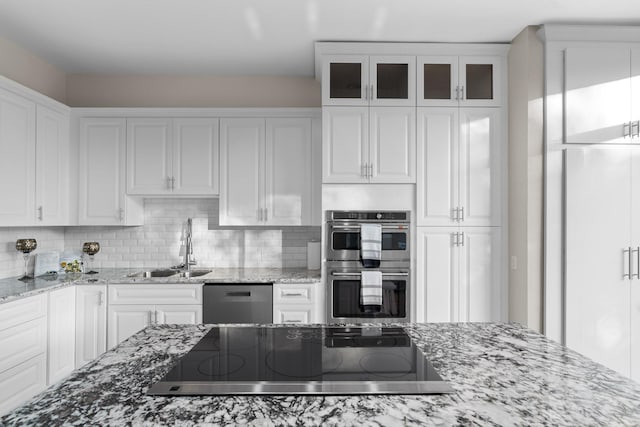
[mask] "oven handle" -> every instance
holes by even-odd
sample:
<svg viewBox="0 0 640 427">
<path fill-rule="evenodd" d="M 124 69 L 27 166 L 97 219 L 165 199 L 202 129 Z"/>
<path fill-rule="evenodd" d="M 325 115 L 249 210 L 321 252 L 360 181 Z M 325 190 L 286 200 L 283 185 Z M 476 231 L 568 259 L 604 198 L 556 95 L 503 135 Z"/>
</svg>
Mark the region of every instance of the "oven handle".
<svg viewBox="0 0 640 427">
<path fill-rule="evenodd" d="M 357 272 L 350 273 L 350 272 L 345 273 L 337 272 L 333 272 L 332 271 L 331 276 L 340 277 L 357 277 L 361 276 L 361 273 Z M 392 273 L 384 273 L 383 271 L 382 276 L 397 276 L 408 277 L 409 273 L 404 272 Z"/>
<path fill-rule="evenodd" d="M 352 226 L 332 225 L 329 227 L 333 230 L 341 230 L 356 231 L 360 231 L 361 228 L 358 226 Z M 406 225 L 383 225 L 381 228 L 385 230 L 408 230 L 410 226 Z"/>
</svg>

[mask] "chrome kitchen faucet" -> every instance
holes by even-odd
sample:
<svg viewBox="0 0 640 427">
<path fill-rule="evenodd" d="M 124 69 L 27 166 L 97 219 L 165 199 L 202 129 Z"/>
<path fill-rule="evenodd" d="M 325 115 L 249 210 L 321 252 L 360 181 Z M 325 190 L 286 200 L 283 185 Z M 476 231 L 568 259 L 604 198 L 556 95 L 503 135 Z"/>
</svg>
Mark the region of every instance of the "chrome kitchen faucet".
<svg viewBox="0 0 640 427">
<path fill-rule="evenodd" d="M 196 260 L 193 256 L 192 235 L 192 218 L 187 218 L 187 224 L 185 240 L 186 240 L 185 244 L 184 267 L 186 271 L 190 271 L 190 266 L 196 264 Z"/>
</svg>

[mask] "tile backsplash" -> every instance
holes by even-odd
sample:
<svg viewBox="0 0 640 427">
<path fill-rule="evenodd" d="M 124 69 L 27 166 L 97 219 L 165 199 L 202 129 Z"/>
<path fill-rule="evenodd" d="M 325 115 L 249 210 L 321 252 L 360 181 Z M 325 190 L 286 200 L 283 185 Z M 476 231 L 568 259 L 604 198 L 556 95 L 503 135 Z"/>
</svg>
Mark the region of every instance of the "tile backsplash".
<svg viewBox="0 0 640 427">
<path fill-rule="evenodd" d="M 66 227 L 64 238 L 65 249 L 80 249 L 84 241 L 98 241 L 102 248 L 95 258 L 91 268 L 166 267 L 181 263 L 184 255 L 184 240 L 187 217 L 193 218 L 193 253 L 198 267 L 208 267 L 227 268 L 231 267 L 304 268 L 307 262 L 306 252 L 308 240 L 320 240 L 320 227 L 285 227 L 276 229 L 270 228 L 249 227 L 233 229 L 225 228 L 216 228 L 218 223 L 218 199 L 145 199 L 144 205 L 145 225 L 140 227 Z"/>
<path fill-rule="evenodd" d="M 22 276 L 24 269 L 24 263 L 23 254 L 15 250 L 15 243 L 17 239 L 24 238 L 35 238 L 37 241 L 37 249 L 29 255 L 29 269 L 31 273 L 33 269 L 34 259 L 33 254 L 38 252 L 47 251 L 62 251 L 65 246 L 65 229 L 62 227 L 49 227 L 45 228 L 37 227 L 2 227 L 0 230 L 0 278 Z"/>
<path fill-rule="evenodd" d="M 167 199 L 158 198 L 144 200 L 145 225 L 138 227 L 97 226 L 75 227 L 42 227 L 0 228 L 0 278 L 15 277 L 23 275 L 23 255 L 15 250 L 15 241 L 19 238 L 37 238 L 38 248 L 30 255 L 29 265 L 32 273 L 34 261 L 33 254 L 43 251 L 81 250 L 83 243 L 87 241 L 98 241 L 102 248 L 91 263 L 90 268 L 119 268 L 168 267 L 181 263 L 184 255 L 184 239 L 187 217 L 193 218 L 193 253 L 198 267 L 237 268 L 305 268 L 307 264 L 307 242 L 320 239 L 321 227 L 286 227 L 278 228 L 248 227 L 231 229 L 218 227 L 218 199 Z"/>
</svg>

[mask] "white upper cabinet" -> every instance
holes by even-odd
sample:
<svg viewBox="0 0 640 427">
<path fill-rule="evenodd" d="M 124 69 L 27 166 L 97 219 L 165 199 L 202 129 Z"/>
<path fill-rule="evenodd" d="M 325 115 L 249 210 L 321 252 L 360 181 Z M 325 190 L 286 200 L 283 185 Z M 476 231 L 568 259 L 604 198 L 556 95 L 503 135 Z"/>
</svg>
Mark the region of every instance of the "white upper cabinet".
<svg viewBox="0 0 640 427">
<path fill-rule="evenodd" d="M 49 225 L 67 225 L 69 216 L 69 189 L 68 174 L 69 166 L 68 162 L 69 154 L 69 116 L 38 104 L 36 112 L 36 196 L 36 224 Z"/>
<path fill-rule="evenodd" d="M 349 55 L 331 55 L 323 58 L 323 64 L 322 101 L 323 105 L 374 106 L 408 106 L 415 105 L 415 56 L 388 55 L 384 56 Z"/>
<path fill-rule="evenodd" d="M 80 118 L 79 162 L 79 211 L 78 220 L 80 225 L 141 225 L 143 221 L 143 211 L 141 201 L 126 197 L 125 190 L 125 170 L 126 158 L 125 119 L 115 118 Z"/>
<path fill-rule="evenodd" d="M 0 88 L 0 195 L 0 225 L 32 225 L 35 221 L 35 129 L 36 107 L 35 103 L 12 92 Z"/>
<path fill-rule="evenodd" d="M 0 88 L 0 177 L 0 190 L 3 196 L 0 206 L 0 226 L 33 225 L 68 225 L 68 176 L 69 114 L 38 104 L 24 97 Z"/>
<path fill-rule="evenodd" d="M 205 118 L 187 118 L 181 119 L 159 118 L 129 118 L 127 122 L 127 193 L 133 195 L 188 195 L 193 196 L 218 194 L 218 120 Z"/>
<path fill-rule="evenodd" d="M 312 154 L 311 119 L 266 119 L 265 184 L 264 202 L 265 206 L 265 221 L 267 225 L 302 225 L 311 223 L 312 189 Z"/>
<path fill-rule="evenodd" d="M 478 107 L 501 106 L 501 84 L 502 60 L 500 56 L 420 56 L 417 60 L 417 106 L 455 106 Z"/>
<path fill-rule="evenodd" d="M 220 153 L 221 157 L 220 180 L 220 225 L 307 225 L 311 224 L 312 188 L 313 184 L 311 163 L 312 133 L 310 118 L 233 118 L 221 120 L 221 132 Z"/>
<path fill-rule="evenodd" d="M 640 75 L 640 49 L 633 49 L 623 46 L 598 46 L 596 47 L 570 47 L 565 50 L 565 87 L 564 91 L 565 121 L 565 143 L 640 143 Z"/>
<path fill-rule="evenodd" d="M 415 128 L 415 107 L 323 107 L 323 183 L 415 183 L 415 160 L 416 145 Z"/>
<path fill-rule="evenodd" d="M 417 226 L 448 226 L 453 225 L 476 226 L 499 226 L 501 207 L 500 135 L 501 131 L 500 110 L 493 108 L 418 108 L 418 173 L 417 196 Z"/>
<path fill-rule="evenodd" d="M 217 195 L 219 191 L 218 179 L 219 153 L 219 142 L 218 119 L 202 118 L 184 118 L 173 120 L 173 152 L 172 165 L 173 193 L 184 195 Z"/>
<path fill-rule="evenodd" d="M 171 171 L 171 119 L 150 118 L 138 119 L 127 119 L 127 193 L 141 195 L 164 194 L 171 191 L 174 183 Z"/>
<path fill-rule="evenodd" d="M 370 183 L 415 183 L 416 157 L 415 108 L 409 107 L 376 107 L 370 109 L 370 118 L 369 173 Z"/>
</svg>

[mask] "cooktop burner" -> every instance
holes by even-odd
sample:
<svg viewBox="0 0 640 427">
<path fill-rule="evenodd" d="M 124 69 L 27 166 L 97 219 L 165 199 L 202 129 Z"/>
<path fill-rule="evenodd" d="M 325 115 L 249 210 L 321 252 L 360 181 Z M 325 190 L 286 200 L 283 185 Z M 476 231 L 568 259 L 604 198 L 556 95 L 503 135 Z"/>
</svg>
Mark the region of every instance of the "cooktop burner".
<svg viewBox="0 0 640 427">
<path fill-rule="evenodd" d="M 355 394 L 425 394 L 454 392 L 452 388 L 441 379 L 420 349 L 419 350 L 401 327 L 339 327 L 332 325 L 301 327 L 261 327 L 227 326 L 214 327 L 159 381 L 148 390 L 149 395 L 210 395 L 255 394 L 289 395 L 302 394 L 334 395 Z"/>
</svg>

